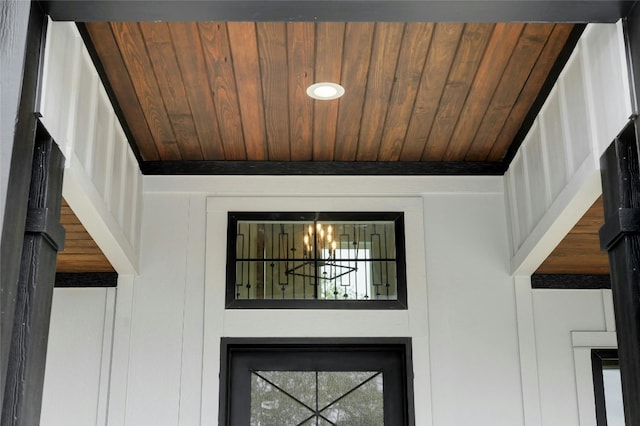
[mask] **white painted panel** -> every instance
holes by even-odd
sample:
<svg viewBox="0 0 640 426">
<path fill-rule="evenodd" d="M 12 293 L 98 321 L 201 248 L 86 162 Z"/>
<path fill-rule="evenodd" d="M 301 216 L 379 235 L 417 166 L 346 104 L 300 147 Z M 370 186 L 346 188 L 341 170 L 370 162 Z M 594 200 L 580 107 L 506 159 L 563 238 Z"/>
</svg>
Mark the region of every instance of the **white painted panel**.
<svg viewBox="0 0 640 426">
<path fill-rule="evenodd" d="M 552 93 L 545 104 L 545 107 L 541 114 L 543 118 L 542 123 L 543 135 L 547 152 L 547 159 L 552 200 L 554 200 L 565 186 L 567 182 L 567 162 L 565 149 L 565 136 L 563 132 L 561 116 L 559 92 L 555 89 Z"/>
<path fill-rule="evenodd" d="M 548 206 L 547 201 L 548 198 L 543 157 L 542 142 L 540 136 L 539 128 L 535 125 L 531 130 L 527 143 L 524 147 L 524 156 L 526 163 L 525 169 L 527 173 L 528 191 L 530 199 L 530 207 L 532 222 L 534 226 L 539 222 L 546 211 Z"/>
<path fill-rule="evenodd" d="M 104 343 L 110 345 L 110 340 L 104 341 L 105 328 L 111 327 L 111 323 L 105 323 L 106 310 L 112 310 L 114 306 L 107 306 L 108 302 L 112 303 L 113 299 L 107 297 L 107 288 L 55 288 L 53 297 L 41 417 L 41 425 L 98 425 L 98 408 L 101 403 L 99 399 L 107 395 L 101 392 L 103 365 L 103 355 L 110 354 L 110 347 L 105 348 Z"/>
<path fill-rule="evenodd" d="M 578 56 L 574 55 L 564 68 L 562 82 L 562 101 L 563 105 L 562 112 L 565 126 L 568 130 L 566 133 L 570 151 L 572 156 L 571 160 L 574 167 L 580 167 L 589 155 L 592 149 L 592 134 L 589 130 L 590 126 L 586 125 L 589 121 L 587 99 L 585 90 L 585 82 L 581 58 Z"/>
<path fill-rule="evenodd" d="M 135 202 L 140 198 L 140 193 L 138 192 L 139 184 L 139 173 L 137 164 L 132 155 L 127 155 L 125 162 L 121 164 L 125 171 L 124 203 L 130 207 L 123 217 L 123 222 L 120 223 L 125 233 L 130 241 L 136 241 L 138 229 L 135 227 L 136 223 L 136 216 L 138 213 L 139 203 Z"/>
<path fill-rule="evenodd" d="M 133 306 L 133 298 L 134 276 L 119 274 L 116 292 L 115 309 L 116 314 L 113 324 L 113 339 L 110 375 L 106 425 L 120 426 L 126 424 L 126 404 L 129 368 L 129 360 L 131 340 L 131 325 Z"/>
<path fill-rule="evenodd" d="M 205 294 L 205 260 L 204 255 L 206 247 L 205 222 L 206 200 L 200 195 L 191 195 L 189 199 L 189 217 L 188 242 L 186 256 L 186 282 L 184 290 L 185 305 L 183 323 L 181 374 L 181 379 L 179 409 L 179 425 L 191 425 L 200 424 L 202 407 L 203 349 Z M 203 403 L 210 404 L 210 400 Z"/>
<path fill-rule="evenodd" d="M 117 222 L 121 224 L 124 223 L 124 214 L 125 210 L 124 199 L 124 188 L 126 180 L 125 174 L 126 170 L 124 166 L 126 159 L 127 143 L 125 138 L 120 132 L 116 131 L 115 136 L 116 139 L 113 145 L 113 156 L 112 175 L 110 185 L 110 194 L 107 196 L 110 201 L 110 210 Z"/>
<path fill-rule="evenodd" d="M 63 195 L 89 233 L 99 245 L 116 270 L 121 273 L 133 273 L 137 268 L 141 206 L 141 173 L 107 96 L 75 25 L 68 22 L 51 22 L 49 26 L 44 74 L 42 120 L 54 139 L 61 147 L 66 158 Z"/>
<path fill-rule="evenodd" d="M 591 107 L 591 117 L 592 123 L 595 127 L 595 140 L 599 147 L 599 155 L 607 147 L 624 126 L 630 116 L 630 103 L 628 85 L 623 81 L 628 79 L 626 67 L 621 66 L 624 62 L 620 60 L 620 56 L 624 54 L 624 43 L 616 26 L 611 24 L 593 24 L 588 27 L 581 41 L 584 52 L 584 63 L 588 80 L 588 94 Z"/>
<path fill-rule="evenodd" d="M 61 108 L 61 100 L 69 96 L 71 79 L 69 77 L 72 71 L 70 65 L 74 63 L 74 50 L 73 35 L 67 31 L 58 31 L 49 21 L 47 36 L 45 69 L 41 111 L 41 120 L 54 140 L 58 141 L 62 151 L 67 159 L 72 149 L 72 140 L 67 137 L 67 125 L 66 108 Z"/>
<path fill-rule="evenodd" d="M 572 336 L 571 331 L 605 331 L 605 323 L 601 292 L 597 290 L 533 290 L 533 298 L 540 390 L 540 396 L 542 411 L 542 424 L 557 425 L 579 425 L 578 394 L 577 396 Z"/>
<path fill-rule="evenodd" d="M 95 128 L 96 112 L 98 100 L 98 88 L 99 84 L 97 75 L 89 72 L 79 72 L 78 93 L 82 95 L 82 99 L 77 99 L 77 102 L 82 106 L 77 109 L 75 138 L 73 142 L 73 146 L 76 156 L 80 159 L 85 167 L 90 167 L 91 142 L 95 137 Z M 90 59 L 87 55 L 82 55 L 85 62 L 83 65 L 85 70 L 89 67 Z"/>
<path fill-rule="evenodd" d="M 538 367 L 536 350 L 535 319 L 533 308 L 531 281 L 531 276 L 516 276 L 514 279 L 516 298 L 517 321 L 519 345 L 519 356 L 520 360 L 524 418 L 524 425 L 537 425 L 542 424 L 541 420 L 540 387 L 538 377 Z"/>
<path fill-rule="evenodd" d="M 531 226 L 530 213 L 527 184 L 523 158 L 522 155 L 517 155 L 512 162 L 512 169 L 513 193 L 515 193 L 515 211 L 513 216 L 518 227 L 517 231 L 520 237 L 518 241 L 517 247 L 520 247 L 523 242 L 525 237 L 530 234 Z"/>
<path fill-rule="evenodd" d="M 113 135 L 112 130 L 112 115 L 108 98 L 101 92 L 98 98 L 98 105 L 96 113 L 96 126 L 94 139 L 89 142 L 92 143 L 91 164 L 84 168 L 88 170 L 99 194 L 105 201 L 108 209 L 109 204 L 108 200 L 107 185 L 108 169 L 111 165 L 113 160 L 111 150 L 112 139 Z"/>
<path fill-rule="evenodd" d="M 514 285 L 508 270 L 508 249 L 502 196 L 482 196 L 436 195 L 425 198 L 425 216 L 430 350 L 434 425 L 471 425 L 522 424 L 523 412 L 518 357 Z"/>
<path fill-rule="evenodd" d="M 629 116 L 631 103 L 626 74 L 624 43 L 619 24 L 596 24 L 588 26 L 536 120 L 541 130 L 543 159 L 542 167 L 546 172 L 551 193 L 550 203 L 541 218 L 523 234 L 522 213 L 523 206 L 538 206 L 538 195 L 530 184 L 531 193 L 522 193 L 522 177 L 534 163 L 513 161 L 506 175 L 505 184 L 510 195 L 515 194 L 517 202 L 507 206 L 511 212 L 510 230 L 512 234 L 512 240 L 517 242 L 511 263 L 513 272 L 518 275 L 528 275 L 534 272 L 593 203 L 601 193 L 599 162 L 600 155 L 626 123 Z M 530 132 L 520 150 L 520 154 L 531 149 L 527 142 L 533 139 Z M 540 212 L 533 212 L 536 217 Z"/>
<path fill-rule="evenodd" d="M 189 233 L 189 196 L 185 194 L 147 196 L 141 241 L 143 245 L 140 258 L 140 276 L 136 278 L 134 289 L 134 308 L 132 313 L 131 344 L 127 392 L 126 415 L 127 424 L 138 425 L 178 425 L 181 378 L 184 305 L 188 239 Z"/>
</svg>

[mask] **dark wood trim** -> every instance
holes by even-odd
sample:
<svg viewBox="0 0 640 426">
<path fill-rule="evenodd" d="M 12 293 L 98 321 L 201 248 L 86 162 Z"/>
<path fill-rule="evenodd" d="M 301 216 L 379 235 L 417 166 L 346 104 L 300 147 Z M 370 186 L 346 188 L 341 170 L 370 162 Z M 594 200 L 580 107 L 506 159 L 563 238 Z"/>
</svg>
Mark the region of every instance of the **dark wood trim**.
<svg viewBox="0 0 640 426">
<path fill-rule="evenodd" d="M 132 132 L 126 120 L 117 98 L 108 78 L 105 70 L 84 23 L 76 23 L 76 25 L 94 66 L 97 72 L 111 104 L 113 108 L 119 123 L 128 141 L 130 147 L 140 167 L 143 162 L 143 159 Z"/>
<path fill-rule="evenodd" d="M 71 21 L 196 21 L 210 20 L 231 21 L 418 21 L 495 22 L 616 22 L 627 14 L 633 2 L 614 0 L 586 0 L 578 2 L 574 0 L 455 0 L 369 1 L 347 0 L 338 1 L 324 0 L 301 1 L 295 0 L 219 0 L 209 1 L 187 0 L 178 1 L 114 0 L 106 1 L 84 0 L 51 0 L 46 2 L 47 11 L 54 20 Z"/>
<path fill-rule="evenodd" d="M 602 246 L 607 247 L 611 269 L 612 287 L 623 392 L 626 424 L 633 425 L 640 424 L 640 381 L 640 323 L 640 243 L 640 233 L 623 231 L 619 237 L 601 241 Z M 611 228 L 610 222 L 620 223 L 619 212 L 623 209 L 640 209 L 640 173 L 636 127 L 638 123 L 632 121 L 606 150 L 601 159 L 601 169 L 605 223 L 603 229 Z"/>
<path fill-rule="evenodd" d="M 55 288 L 90 288 L 113 287 L 117 287 L 118 273 L 114 272 L 100 272 L 78 273 L 64 273 L 58 272 L 55 276 Z"/>
<path fill-rule="evenodd" d="M 533 274 L 531 277 L 531 287 L 534 289 L 611 289 L 611 282 L 610 275 L 606 274 L 598 275 L 568 274 Z"/>
<path fill-rule="evenodd" d="M 591 349 L 592 373 L 594 388 L 594 397 L 595 401 L 597 426 L 607 426 L 605 395 L 603 379 L 603 367 L 606 362 L 618 362 L 618 353 L 617 349 Z"/>
<path fill-rule="evenodd" d="M 37 3 L 32 3 L 28 24 L 21 93 L 14 136 L 6 199 L 4 219 L 0 244 L 0 369 L 0 400 L 4 400 L 5 385 L 8 365 L 7 363 L 14 320 L 15 305 L 18 291 L 18 280 L 20 267 L 21 251 L 23 244 L 26 221 L 37 120 L 35 115 L 36 103 L 39 81 L 44 36 L 47 22 L 45 16 Z"/>
<path fill-rule="evenodd" d="M 300 162 L 252 161 L 146 161 L 141 164 L 141 172 L 146 175 L 473 175 L 504 175 L 504 164 L 500 162 L 326 162 L 314 161 Z"/>
<path fill-rule="evenodd" d="M 403 393 L 402 397 L 406 402 L 406 406 L 402 408 L 405 420 L 402 424 L 411 426 L 415 424 L 413 381 L 413 367 L 411 338 L 398 337 L 396 338 L 221 338 L 220 363 L 220 372 L 219 424 L 224 425 L 230 424 L 228 419 L 231 408 L 229 396 L 232 382 L 238 387 L 238 380 L 231 381 L 234 365 L 234 357 L 252 354 L 257 362 L 262 362 L 263 354 L 280 354 L 291 357 L 291 353 L 299 354 L 293 360 L 291 365 L 296 364 L 299 357 L 301 365 L 305 363 L 304 353 L 325 353 L 330 356 L 332 352 L 340 352 L 345 354 L 362 353 L 364 356 L 384 352 L 397 353 L 401 358 L 401 382 L 399 392 Z M 326 364 L 331 361 L 323 360 L 320 364 Z M 353 360 L 347 361 L 353 363 Z"/>
<path fill-rule="evenodd" d="M 586 26 L 585 24 L 576 24 L 568 38 L 566 43 L 555 62 L 535 100 L 527 114 L 520 128 L 514 138 L 503 160 L 504 168 L 505 173 L 508 168 L 534 123 L 539 113 L 556 83 L 559 76 L 573 52 Z"/>
<path fill-rule="evenodd" d="M 64 230 L 60 231 L 60 212 L 62 196 L 62 185 L 65 159 L 57 145 L 42 125 L 37 129 L 28 202 L 27 225 L 24 238 L 17 291 L 15 297 L 15 305 L 1 418 L 2 425 L 38 424 L 40 417 L 51 309 L 57 253 L 64 238 Z M 44 224 L 31 226 L 30 217 L 45 217 Z"/>
</svg>

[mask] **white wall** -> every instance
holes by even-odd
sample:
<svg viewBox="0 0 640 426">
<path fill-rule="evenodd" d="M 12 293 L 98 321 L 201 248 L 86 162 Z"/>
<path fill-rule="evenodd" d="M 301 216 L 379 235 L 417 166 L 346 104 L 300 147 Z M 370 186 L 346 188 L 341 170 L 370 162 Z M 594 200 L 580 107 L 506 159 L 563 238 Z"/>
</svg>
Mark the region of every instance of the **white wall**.
<svg viewBox="0 0 640 426">
<path fill-rule="evenodd" d="M 532 345 L 521 345 L 520 350 L 523 367 L 529 375 L 535 377 L 535 381 L 523 381 L 523 393 L 530 396 L 525 399 L 526 424 L 563 425 L 596 425 L 591 360 L 591 348 L 616 348 L 615 325 L 611 290 L 563 290 L 533 289 L 524 287 L 519 290 L 518 309 L 521 313 L 528 303 L 528 315 L 519 315 L 519 324 L 523 340 L 531 340 Z"/>
<path fill-rule="evenodd" d="M 217 405 L 220 337 L 252 336 L 412 336 L 417 425 L 516 424 L 523 423 L 514 291 L 509 271 L 509 257 L 501 177 L 474 178 L 324 177 L 146 177 L 139 277 L 134 280 L 124 424 L 217 424 Z M 227 210 L 404 210 L 407 229 L 409 311 L 330 311 L 224 310 L 224 272 Z M 327 330 L 325 324 L 337 324 Z"/>
<path fill-rule="evenodd" d="M 509 250 L 501 178 L 391 177 L 146 177 L 139 277 L 121 277 L 114 296 L 97 289 L 56 289 L 47 370 L 43 424 L 175 425 L 217 424 L 220 337 L 404 336 L 412 338 L 416 425 L 548 425 L 593 424 L 594 414 L 589 353 L 591 346 L 615 347 L 610 291 L 531 290 L 529 279 L 515 281 L 509 271 Z M 227 210 L 304 210 L 404 210 L 407 230 L 409 311 L 333 311 L 224 310 L 224 272 Z M 71 393 L 80 404 L 66 404 Z M 340 324 L 339 328 L 326 328 L 328 324 Z"/>
<path fill-rule="evenodd" d="M 54 289 L 45 375 L 41 419 L 41 425 L 88 425 L 105 424 L 111 357 L 116 288 L 57 288 Z"/>
</svg>

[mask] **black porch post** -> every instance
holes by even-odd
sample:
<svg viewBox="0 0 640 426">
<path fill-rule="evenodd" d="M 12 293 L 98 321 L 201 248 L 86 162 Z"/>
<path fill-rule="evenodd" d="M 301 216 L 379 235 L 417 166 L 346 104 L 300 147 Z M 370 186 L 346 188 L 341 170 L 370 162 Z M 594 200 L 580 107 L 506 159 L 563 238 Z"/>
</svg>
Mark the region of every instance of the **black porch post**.
<svg viewBox="0 0 640 426">
<path fill-rule="evenodd" d="M 605 223 L 600 232 L 601 247 L 608 251 L 616 322 L 626 424 L 631 425 L 640 425 L 640 339 L 640 174 L 635 123 L 630 123 L 602 155 L 601 162 Z"/>
<path fill-rule="evenodd" d="M 45 130 L 39 125 L 36 137 L 24 239 L 18 284 L 15 300 L 14 317 L 10 346 L 1 419 L 1 425 L 34 425 L 39 423 L 44 377 L 51 307 L 55 277 L 55 271 L 57 252 L 62 249 L 65 232 L 60 223 L 60 215 L 62 184 L 64 165 L 64 157 L 55 143 Z"/>
<path fill-rule="evenodd" d="M 39 3 L 31 1 L 23 63 L 20 57 L 20 64 L 11 64 L 11 72 L 22 72 L 22 83 L 15 127 L 11 140 L 1 140 L 1 144 L 11 144 L 12 150 L 0 249 L 0 397 L 2 403 L 0 425 L 39 424 L 52 293 L 55 276 L 56 253 L 62 244 L 64 233 L 59 222 L 63 166 L 64 160 L 60 152 L 44 129 L 39 127 L 35 113 L 40 66 L 46 20 Z M 24 31 L 23 23 L 10 21 L 5 21 L 0 36 L 11 38 L 13 31 Z M 14 99 L 1 99 L 3 107 L 12 103 Z M 5 7 L 14 7 L 15 3 L 4 3 Z"/>
</svg>

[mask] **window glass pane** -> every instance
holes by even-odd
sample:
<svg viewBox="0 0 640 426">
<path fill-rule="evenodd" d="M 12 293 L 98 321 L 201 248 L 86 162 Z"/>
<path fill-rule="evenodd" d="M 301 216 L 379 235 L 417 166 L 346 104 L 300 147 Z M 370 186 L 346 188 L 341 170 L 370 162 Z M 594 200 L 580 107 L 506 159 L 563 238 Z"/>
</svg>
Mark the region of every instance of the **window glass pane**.
<svg viewBox="0 0 640 426">
<path fill-rule="evenodd" d="M 620 371 L 618 366 L 605 366 L 603 368 L 603 380 L 605 395 L 605 400 L 607 423 L 608 426 L 625 426 L 624 416 L 624 412 Z"/>
<path fill-rule="evenodd" d="M 360 300 L 364 301 L 385 300 L 398 300 L 398 252 L 395 220 L 334 221 L 330 220 L 240 220 L 235 221 L 235 247 L 230 249 L 230 253 L 235 252 L 235 257 L 230 264 L 233 272 L 234 300 Z"/>
</svg>

